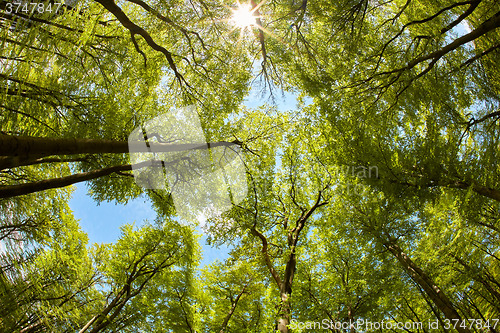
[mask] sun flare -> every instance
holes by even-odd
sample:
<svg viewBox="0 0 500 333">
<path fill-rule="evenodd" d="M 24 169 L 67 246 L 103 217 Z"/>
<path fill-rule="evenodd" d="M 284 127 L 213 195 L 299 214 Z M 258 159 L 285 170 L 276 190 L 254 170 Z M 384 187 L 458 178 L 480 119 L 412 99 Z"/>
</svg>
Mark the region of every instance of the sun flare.
<svg viewBox="0 0 500 333">
<path fill-rule="evenodd" d="M 243 29 L 249 27 L 256 25 L 256 16 L 254 16 L 254 12 L 249 4 L 239 4 L 238 2 L 238 9 L 232 10 L 233 14 L 232 19 L 233 24 L 236 26 Z"/>
</svg>

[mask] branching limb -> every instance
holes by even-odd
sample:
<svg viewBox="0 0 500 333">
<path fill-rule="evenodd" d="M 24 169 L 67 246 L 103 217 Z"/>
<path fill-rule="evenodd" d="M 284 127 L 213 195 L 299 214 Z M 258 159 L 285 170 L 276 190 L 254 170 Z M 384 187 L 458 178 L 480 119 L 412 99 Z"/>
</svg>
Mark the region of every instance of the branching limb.
<svg viewBox="0 0 500 333">
<path fill-rule="evenodd" d="M 178 71 L 177 67 L 173 59 L 172 53 L 170 52 L 162 46 L 158 45 L 153 39 L 149 33 L 141 27 L 132 22 L 129 18 L 116 3 L 112 0 L 95 0 L 99 3 L 116 17 L 124 27 L 128 29 L 132 35 L 139 35 L 143 37 L 146 42 L 151 48 L 164 54 L 170 67 L 174 73 L 175 76 L 181 85 L 190 86 L 184 78 Z"/>
<path fill-rule="evenodd" d="M 192 50 L 192 43 L 191 39 L 190 34 L 195 35 L 198 40 L 204 49 L 206 49 L 205 45 L 200 35 L 196 32 L 185 28 L 179 25 L 166 16 L 161 14 L 156 10 L 150 7 L 148 4 L 141 0 L 126 0 L 136 4 L 140 6 L 150 13 L 154 15 L 159 19 L 165 22 L 179 30 L 186 38 Z"/>
<path fill-rule="evenodd" d="M 39 181 L 28 183 L 12 185 L 6 185 L 0 186 L 0 198 L 8 198 L 23 195 L 34 193 L 50 189 L 61 188 L 80 182 L 87 181 L 112 174 L 116 172 L 130 171 L 130 170 L 138 168 L 146 167 L 151 165 L 150 160 L 132 165 L 131 164 L 114 166 L 67 176 Z"/>
<path fill-rule="evenodd" d="M 440 31 L 441 34 L 443 34 L 455 27 L 457 25 L 470 15 L 472 14 L 472 13 L 477 7 L 481 2 L 483 0 L 477 0 L 471 2 L 468 9 L 460 15 L 457 19 L 452 22 L 447 26 Z"/>
</svg>

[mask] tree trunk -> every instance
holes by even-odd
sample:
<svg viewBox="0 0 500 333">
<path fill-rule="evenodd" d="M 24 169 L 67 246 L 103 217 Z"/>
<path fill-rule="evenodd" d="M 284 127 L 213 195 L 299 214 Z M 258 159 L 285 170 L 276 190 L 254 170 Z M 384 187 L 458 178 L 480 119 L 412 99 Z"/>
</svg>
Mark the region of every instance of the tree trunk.
<svg viewBox="0 0 500 333">
<path fill-rule="evenodd" d="M 470 188 L 476 193 L 489 198 L 500 202 L 500 190 L 481 185 L 474 181 L 451 180 L 433 181 L 427 184 L 422 186 L 430 188 L 438 186 L 443 187 L 454 188 L 466 190 Z M 394 180 L 390 180 L 390 182 L 413 187 L 419 187 L 420 185 L 413 183 L 405 181 Z"/>
<path fill-rule="evenodd" d="M 500 192 L 499 190 L 488 187 L 472 182 L 472 184 L 464 181 L 458 181 L 454 182 L 451 182 L 445 185 L 452 188 L 467 189 L 472 186 L 472 190 L 478 194 L 495 200 L 500 202 Z"/>
<path fill-rule="evenodd" d="M 29 194 L 50 189 L 65 187 L 79 182 L 91 180 L 117 172 L 128 171 L 132 170 L 132 167 L 139 168 L 150 165 L 150 160 L 133 165 L 130 164 L 114 166 L 91 171 L 58 178 L 54 178 L 35 182 L 13 185 L 6 185 L 0 186 L 0 198 L 6 198 Z"/>
<path fill-rule="evenodd" d="M 480 37 L 493 30 L 497 29 L 500 25 L 500 12 L 498 12 L 485 21 L 474 30 L 467 34 L 456 39 L 452 42 L 438 50 L 424 56 L 419 57 L 409 62 L 403 69 L 411 69 L 420 63 L 432 59 L 436 60 L 442 58 L 446 54 L 455 50 L 461 46 L 466 44 Z"/>
<path fill-rule="evenodd" d="M 441 289 L 433 282 L 431 278 L 414 263 L 395 242 L 391 242 L 383 244 L 397 259 L 404 269 L 417 284 L 424 290 L 427 295 L 438 308 L 443 313 L 447 319 L 451 320 L 455 319 L 456 320 L 462 321 L 462 319 L 451 302 Z M 470 331 L 466 328 L 462 328 L 457 325 L 456 329 L 461 333 L 469 333 Z"/>
<path fill-rule="evenodd" d="M 290 323 L 291 311 L 289 298 L 290 294 L 285 291 L 281 291 L 281 306 L 279 314 L 279 320 L 278 318 L 277 328 L 280 333 L 288 333 L 289 331 L 288 326 Z"/>
<path fill-rule="evenodd" d="M 129 149 L 135 152 L 170 152 L 206 149 L 221 146 L 241 145 L 239 141 L 230 142 L 224 142 L 180 144 L 134 142 L 129 145 L 129 141 L 119 141 L 95 139 L 53 138 L 47 138 L 23 136 L 0 135 L 0 170 L 6 168 L 18 166 L 20 161 L 48 156 L 57 155 L 91 154 L 102 153 L 129 153 Z"/>
<path fill-rule="evenodd" d="M 494 305 L 495 309 L 500 312 L 500 285 L 498 281 L 488 271 L 484 271 L 476 268 L 474 268 L 469 265 L 463 260 L 455 255 L 451 255 L 455 260 L 466 269 L 468 274 L 471 274 L 472 279 L 482 284 L 487 291 L 499 302 Z"/>
<path fill-rule="evenodd" d="M 279 314 L 278 325 L 278 329 L 280 333 L 285 333 L 289 332 L 287 325 L 291 324 L 290 323 L 291 315 L 291 308 L 289 298 L 292 292 L 292 287 L 294 276 L 296 269 L 296 254 L 295 250 L 298 237 L 300 230 L 296 230 L 297 233 L 294 239 L 289 258 L 288 258 L 285 270 L 285 274 L 280 287 L 281 303 L 281 308 Z"/>
<path fill-rule="evenodd" d="M 266 237 L 255 228 L 255 223 L 251 230 L 252 234 L 260 239 L 262 243 L 262 252 L 266 264 L 280 291 L 281 302 L 278 320 L 275 328 L 281 333 L 286 333 L 290 332 L 288 325 L 290 324 L 291 316 L 291 308 L 289 298 L 292 292 L 292 287 L 294 276 L 296 269 L 296 249 L 300 234 L 310 216 L 314 213 L 316 209 L 324 205 L 328 204 L 328 201 L 321 202 L 322 198 L 322 191 L 319 191 L 315 204 L 308 210 L 303 209 L 302 213 L 295 223 L 295 228 L 288 230 L 288 244 L 290 252 L 286 262 L 286 266 L 283 278 L 282 280 L 272 263 L 268 251 L 268 242 Z"/>
</svg>

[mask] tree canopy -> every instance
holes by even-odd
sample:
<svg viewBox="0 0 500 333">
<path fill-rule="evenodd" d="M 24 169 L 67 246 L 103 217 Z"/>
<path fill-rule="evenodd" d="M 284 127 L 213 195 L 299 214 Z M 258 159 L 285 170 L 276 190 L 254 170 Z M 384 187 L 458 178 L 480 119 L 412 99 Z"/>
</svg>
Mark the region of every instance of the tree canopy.
<svg viewBox="0 0 500 333">
<path fill-rule="evenodd" d="M 0 0 L 0 332 L 396 332 L 499 332 L 500 322 L 500 3 L 494 0 L 442 1 L 429 0 L 251 1 L 206 1 L 98 0 L 20 2 Z M 95 202 L 110 201 L 121 205 L 137 197 L 147 198 L 156 212 L 156 219 L 135 226 L 124 220 L 116 243 L 91 244 L 69 206 L 73 184 L 84 184 Z M 230 246 L 229 258 L 201 267 L 200 228 L 207 236 L 209 246 Z M 201 133 L 185 122 L 167 125 L 150 121 L 188 106 L 195 110 Z M 137 179 L 136 169 L 153 168 L 165 185 L 147 187 Z M 191 198 L 213 203 L 220 193 L 229 193 L 224 209 L 208 205 L 201 216 Z M 286 92 L 297 98 L 297 105 L 287 110 L 277 107 Z M 180 202 L 174 187 L 200 180 Z M 130 133 L 145 137 L 138 150 L 131 150 Z M 131 155 L 140 150 L 155 157 L 147 162 Z M 250 108 L 248 98 L 258 92 L 261 105 Z M 241 163 L 242 172 L 227 173 L 234 163 Z M 207 142 L 189 141 L 188 137 L 203 137 Z M 194 220 L 183 221 L 190 212 Z"/>
</svg>

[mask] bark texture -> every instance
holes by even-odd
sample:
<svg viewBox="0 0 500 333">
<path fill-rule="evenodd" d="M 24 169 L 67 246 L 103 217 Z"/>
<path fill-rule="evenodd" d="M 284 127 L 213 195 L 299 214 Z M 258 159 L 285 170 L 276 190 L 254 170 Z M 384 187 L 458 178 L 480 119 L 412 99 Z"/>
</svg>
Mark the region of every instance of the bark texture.
<svg viewBox="0 0 500 333">
<path fill-rule="evenodd" d="M 445 316 L 445 317 L 451 321 L 454 319 L 462 323 L 462 319 L 452 303 L 442 290 L 432 280 L 423 270 L 419 268 L 403 250 L 394 242 L 388 242 L 383 245 L 394 255 L 403 268 L 410 276 L 424 291 L 430 299 Z M 466 328 L 462 328 L 457 325 L 456 329 L 461 333 L 469 333 L 470 331 Z"/>
</svg>

